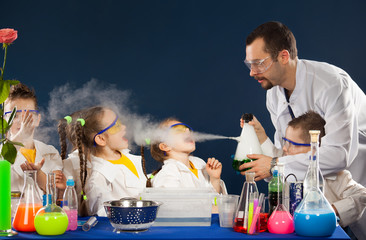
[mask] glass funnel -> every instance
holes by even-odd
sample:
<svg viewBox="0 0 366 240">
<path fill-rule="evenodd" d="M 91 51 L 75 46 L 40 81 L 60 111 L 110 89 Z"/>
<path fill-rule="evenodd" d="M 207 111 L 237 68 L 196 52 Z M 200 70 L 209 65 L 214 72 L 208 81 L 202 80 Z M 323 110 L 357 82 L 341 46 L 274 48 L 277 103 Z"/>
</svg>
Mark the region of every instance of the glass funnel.
<svg viewBox="0 0 366 240">
<path fill-rule="evenodd" d="M 246 175 L 246 180 L 243 186 L 240 198 L 238 207 L 236 211 L 233 229 L 235 230 L 233 231 L 244 233 L 248 233 L 248 226 L 250 226 L 249 219 L 250 221 L 250 204 L 255 204 L 253 203 L 249 200 L 256 198 L 258 199 L 258 189 L 256 184 L 254 180 L 255 174 L 254 172 L 246 172 L 245 177 Z"/>
<path fill-rule="evenodd" d="M 63 234 L 66 230 L 68 225 L 68 219 L 67 215 L 63 209 L 55 204 L 54 198 L 55 197 L 51 195 L 55 193 L 54 187 L 55 185 L 55 174 L 51 172 L 47 177 L 47 196 L 46 198 L 47 204 L 38 211 L 35 217 L 34 222 L 35 228 L 38 234 L 43 235 L 59 235 Z"/>
<path fill-rule="evenodd" d="M 293 218 L 292 216 L 286 207 L 283 203 L 283 198 L 284 194 L 278 194 L 277 197 L 277 205 L 275 209 L 270 216 L 268 222 L 267 227 L 268 225 L 268 230 L 270 233 L 281 234 L 288 234 L 293 232 L 294 230 L 293 222 Z M 282 166 L 278 168 L 279 170 L 275 169 L 273 172 L 273 177 L 277 179 L 277 191 L 278 193 L 282 193 L 283 189 L 283 168 Z"/>
<path fill-rule="evenodd" d="M 314 237 L 323 237 L 332 235 L 336 227 L 336 214 L 319 187 L 319 176 L 318 171 L 320 171 L 319 166 L 319 157 L 312 157 L 310 161 L 314 161 L 310 169 L 311 173 L 308 175 L 312 177 L 309 182 L 311 185 L 299 205 L 295 210 L 294 219 L 295 230 L 298 235 Z M 319 149 L 318 142 L 320 131 L 309 130 L 311 138 L 311 156 L 318 156 Z"/>
</svg>

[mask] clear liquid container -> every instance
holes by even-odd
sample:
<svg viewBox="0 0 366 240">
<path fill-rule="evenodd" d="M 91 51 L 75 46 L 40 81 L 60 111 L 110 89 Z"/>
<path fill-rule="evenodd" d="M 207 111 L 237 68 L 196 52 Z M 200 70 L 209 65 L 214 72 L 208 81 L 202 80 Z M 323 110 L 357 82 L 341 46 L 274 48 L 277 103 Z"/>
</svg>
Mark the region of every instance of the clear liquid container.
<svg viewBox="0 0 366 240">
<path fill-rule="evenodd" d="M 249 222 L 251 218 L 252 220 L 253 214 L 254 201 L 250 201 L 251 199 L 258 198 L 259 195 L 257 186 L 254 180 L 255 174 L 254 172 L 246 172 L 245 177 L 246 175 L 246 180 L 243 186 L 240 198 L 238 207 L 236 211 L 234 222 L 234 226 L 233 227 L 234 231 L 244 233 L 248 233 L 248 226 L 250 227 L 251 223 Z"/>
<path fill-rule="evenodd" d="M 253 160 L 248 158 L 247 155 L 250 154 L 262 154 L 262 150 L 257 136 L 255 130 L 253 126 L 249 125 L 249 122 L 253 120 L 253 114 L 249 113 L 245 113 L 242 118 L 244 120 L 244 124 L 238 141 L 239 141 L 233 161 L 232 165 L 234 169 L 238 172 L 240 171 L 239 166 L 245 163 L 253 161 Z M 245 171 L 250 169 L 245 169 L 241 171 Z"/>
<path fill-rule="evenodd" d="M 34 219 L 38 210 L 42 208 L 42 203 L 36 184 L 37 184 L 36 180 L 37 170 L 25 170 L 24 173 L 24 183 L 22 191 L 18 205 L 13 222 L 13 228 L 18 231 L 25 232 L 32 232 L 36 231 L 34 224 Z"/>
<path fill-rule="evenodd" d="M 293 232 L 294 230 L 293 222 L 293 218 L 292 216 L 286 207 L 283 203 L 283 193 L 282 195 L 283 187 L 283 169 L 282 167 L 277 169 L 279 169 L 278 171 L 276 168 L 273 172 L 273 176 L 277 181 L 277 193 L 282 193 L 277 195 L 277 206 L 269 217 L 267 226 L 270 233 L 281 234 L 289 234 Z"/>
<path fill-rule="evenodd" d="M 68 225 L 68 219 L 67 215 L 63 209 L 55 204 L 54 199 L 51 193 L 55 182 L 55 173 L 49 173 L 47 177 L 47 195 L 46 199 L 47 201 L 47 205 L 41 208 L 37 213 L 35 217 L 34 222 L 35 228 L 38 234 L 43 235 L 59 235 L 63 234 L 66 230 Z"/>
<path fill-rule="evenodd" d="M 71 230 L 73 231 L 77 229 L 78 211 L 78 203 L 77 194 L 74 186 L 75 186 L 74 180 L 72 176 L 69 176 L 67 180 L 67 187 L 64 193 L 63 200 L 63 209 L 66 213 L 68 217 L 69 221 L 68 225 L 67 230 Z"/>
<path fill-rule="evenodd" d="M 318 237 L 331 236 L 336 228 L 336 214 L 319 187 L 319 173 L 318 175 L 319 167 L 319 146 L 318 142 L 320 131 L 309 130 L 311 138 L 311 161 L 313 161 L 309 170 L 311 171 L 309 175 L 311 178 L 309 182 L 311 185 L 299 205 L 296 209 L 294 215 L 294 222 L 296 234 L 303 236 Z"/>
</svg>

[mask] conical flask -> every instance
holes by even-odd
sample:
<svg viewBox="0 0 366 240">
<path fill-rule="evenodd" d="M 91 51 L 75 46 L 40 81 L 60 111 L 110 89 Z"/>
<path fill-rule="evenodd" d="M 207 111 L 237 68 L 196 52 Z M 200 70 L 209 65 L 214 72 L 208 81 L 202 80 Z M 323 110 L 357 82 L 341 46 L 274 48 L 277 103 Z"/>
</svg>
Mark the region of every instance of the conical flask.
<svg viewBox="0 0 366 240">
<path fill-rule="evenodd" d="M 55 204 L 54 196 L 51 194 L 55 194 L 55 174 L 51 172 L 47 174 L 47 196 L 46 198 L 47 204 L 38 211 L 35 217 L 34 222 L 35 228 L 38 234 L 43 235 L 59 235 L 63 234 L 66 230 L 68 225 L 68 219 L 67 215 L 63 209 Z"/>
<path fill-rule="evenodd" d="M 336 214 L 319 187 L 319 158 L 318 151 L 319 153 L 318 140 L 320 131 L 309 130 L 311 138 L 311 148 L 312 156 L 318 156 L 314 158 L 311 158 L 312 164 L 310 169 L 311 173 L 308 175 L 312 178 L 309 182 L 311 186 L 295 211 L 294 216 L 294 223 L 296 234 L 304 236 L 317 237 L 331 236 L 336 228 Z"/>
<path fill-rule="evenodd" d="M 248 158 L 247 155 L 250 154 L 262 154 L 262 152 L 260 144 L 254 128 L 253 126 L 249 125 L 249 122 L 253 120 L 253 114 L 249 113 L 245 113 L 242 118 L 244 120 L 244 124 L 238 141 L 239 141 L 233 161 L 232 165 L 234 169 L 238 172 L 240 171 L 239 166 L 245 163 L 253 161 L 253 160 Z M 245 169 L 241 171 L 245 171 L 250 169 Z"/>
<path fill-rule="evenodd" d="M 284 172 L 283 170 L 283 166 L 279 166 L 277 171 L 277 169 L 276 168 L 273 172 L 273 176 L 276 177 L 277 181 L 278 193 L 282 193 L 277 195 L 277 205 L 275 209 L 270 216 L 268 222 L 267 226 L 270 233 L 281 234 L 288 234 L 293 232 L 294 230 L 293 222 L 293 218 L 292 216 L 286 207 L 283 203 L 283 198 L 284 194 L 282 194 L 283 188 L 283 176 Z"/>
<path fill-rule="evenodd" d="M 34 219 L 38 210 L 42 207 L 42 202 L 37 189 L 36 184 L 37 184 L 36 180 L 37 170 L 25 170 L 24 173 L 24 184 L 23 188 L 17 209 L 13 222 L 13 228 L 18 231 L 27 232 L 32 232 L 36 231 L 34 224 Z"/>
<path fill-rule="evenodd" d="M 250 220 L 253 215 L 252 211 L 250 215 L 250 207 L 251 201 L 249 200 L 256 198 L 258 199 L 258 189 L 256 184 L 254 180 L 255 174 L 254 172 L 245 172 L 246 180 L 244 183 L 241 194 L 238 207 L 236 211 L 234 223 L 234 231 L 244 233 L 248 233 L 248 226 L 250 226 Z"/>
</svg>

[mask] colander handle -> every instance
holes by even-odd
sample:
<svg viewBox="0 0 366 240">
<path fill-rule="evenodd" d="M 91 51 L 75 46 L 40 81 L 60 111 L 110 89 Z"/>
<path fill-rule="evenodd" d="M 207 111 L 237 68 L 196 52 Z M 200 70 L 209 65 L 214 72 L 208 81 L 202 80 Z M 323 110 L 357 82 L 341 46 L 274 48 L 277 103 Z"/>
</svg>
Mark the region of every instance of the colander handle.
<svg viewBox="0 0 366 240">
<path fill-rule="evenodd" d="M 125 197 L 120 199 L 121 201 L 128 200 L 139 200 L 137 198 L 129 197 Z"/>
</svg>

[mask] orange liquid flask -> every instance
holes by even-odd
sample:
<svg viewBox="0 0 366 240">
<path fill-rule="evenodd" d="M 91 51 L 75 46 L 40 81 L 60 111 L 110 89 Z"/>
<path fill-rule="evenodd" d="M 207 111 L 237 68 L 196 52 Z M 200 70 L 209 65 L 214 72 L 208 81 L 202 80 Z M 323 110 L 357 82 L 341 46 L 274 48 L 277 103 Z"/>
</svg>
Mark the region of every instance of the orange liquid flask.
<svg viewBox="0 0 366 240">
<path fill-rule="evenodd" d="M 24 172 L 24 184 L 23 188 L 16 213 L 13 222 L 13 228 L 18 231 L 25 232 L 35 232 L 36 230 L 34 224 L 34 219 L 36 215 L 38 210 L 42 208 L 42 204 L 36 185 L 36 170 L 28 170 Z"/>
</svg>

